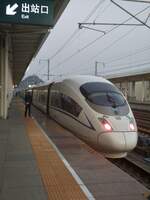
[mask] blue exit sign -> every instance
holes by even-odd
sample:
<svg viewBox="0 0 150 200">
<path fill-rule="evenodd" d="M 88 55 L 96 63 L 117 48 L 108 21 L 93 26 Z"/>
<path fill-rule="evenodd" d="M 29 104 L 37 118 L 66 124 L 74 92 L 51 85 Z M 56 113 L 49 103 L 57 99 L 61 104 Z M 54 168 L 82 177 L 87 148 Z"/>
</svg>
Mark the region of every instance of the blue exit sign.
<svg viewBox="0 0 150 200">
<path fill-rule="evenodd" d="M 4 23 L 19 24 L 38 25 L 53 26 L 54 20 L 54 0 L 0 0 L 0 22 Z"/>
</svg>

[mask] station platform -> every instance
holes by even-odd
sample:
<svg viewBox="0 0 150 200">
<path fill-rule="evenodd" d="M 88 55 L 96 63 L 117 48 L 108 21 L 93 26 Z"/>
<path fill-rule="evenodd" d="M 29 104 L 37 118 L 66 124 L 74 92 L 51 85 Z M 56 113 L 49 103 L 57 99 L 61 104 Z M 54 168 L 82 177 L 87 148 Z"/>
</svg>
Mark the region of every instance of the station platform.
<svg viewBox="0 0 150 200">
<path fill-rule="evenodd" d="M 21 99 L 15 98 L 12 102 L 7 120 L 0 120 L 0 200 L 60 200 L 82 200 L 87 199 L 92 200 L 96 199 L 101 200 L 146 200 L 149 190 L 147 189 L 133 178 L 111 163 L 100 154 L 91 148 L 67 130 L 60 126 L 54 121 L 43 114 L 36 109 L 32 107 L 32 118 L 24 118 L 24 106 Z"/>
</svg>

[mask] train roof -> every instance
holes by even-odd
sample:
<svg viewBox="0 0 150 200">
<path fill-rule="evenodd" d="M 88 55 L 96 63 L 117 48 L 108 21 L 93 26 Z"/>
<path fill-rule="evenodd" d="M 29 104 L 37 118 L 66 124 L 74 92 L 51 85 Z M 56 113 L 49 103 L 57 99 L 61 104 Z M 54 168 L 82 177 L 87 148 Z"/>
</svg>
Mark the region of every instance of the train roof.
<svg viewBox="0 0 150 200">
<path fill-rule="evenodd" d="M 33 89 L 36 88 L 48 86 L 53 83 L 53 84 L 57 83 L 60 84 L 58 83 L 63 83 L 72 87 L 78 87 L 78 88 L 82 85 L 89 82 L 103 82 L 112 84 L 111 82 L 102 77 L 95 76 L 91 75 L 73 75 L 75 76 L 70 76 L 66 78 L 61 81 L 55 82 L 45 83 L 41 85 L 33 87 Z"/>
<path fill-rule="evenodd" d="M 32 89 L 40 88 L 44 87 L 42 88 L 47 87 L 50 86 L 48 85 L 55 83 L 53 82 L 47 82 L 45 83 L 44 81 L 44 83 L 36 85 L 33 86 Z"/>
<path fill-rule="evenodd" d="M 90 82 L 103 82 L 112 84 L 111 83 L 111 82 L 101 77 L 94 76 L 90 75 L 75 75 L 77 76 L 72 76 L 63 80 L 63 82 L 67 84 L 67 85 L 71 83 L 75 86 L 75 84 L 78 88 L 79 87 L 84 84 Z"/>
</svg>

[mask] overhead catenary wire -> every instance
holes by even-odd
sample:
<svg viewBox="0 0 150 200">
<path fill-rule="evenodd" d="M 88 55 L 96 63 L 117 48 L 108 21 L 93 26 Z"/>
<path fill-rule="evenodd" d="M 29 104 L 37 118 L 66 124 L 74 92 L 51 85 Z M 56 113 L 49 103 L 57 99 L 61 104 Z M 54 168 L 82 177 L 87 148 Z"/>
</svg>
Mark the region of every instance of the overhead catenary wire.
<svg viewBox="0 0 150 200">
<path fill-rule="evenodd" d="M 70 59 L 75 56 L 75 53 L 74 53 L 70 56 L 71 58 Z M 79 48 L 78 52 L 80 53 L 81 51 Z M 67 61 L 67 57 L 65 60 Z M 146 9 L 147 9 L 147 8 L 146 7 Z"/>
<path fill-rule="evenodd" d="M 100 16 L 101 15 L 112 5 L 110 1 L 109 2 L 108 6 L 107 4 L 106 6 L 102 11 L 98 13 L 93 21 L 93 22 L 97 22 L 96 21 Z"/>
<path fill-rule="evenodd" d="M 122 67 L 116 68 L 121 65 L 114 66 L 116 67 L 114 69 L 114 67 L 109 70 L 108 71 L 108 66 L 106 71 L 106 67 L 105 69 L 105 73 L 103 70 L 103 75 L 107 74 L 107 73 L 116 71 L 120 70 L 124 71 L 122 70 L 130 69 L 134 69 L 140 66 L 142 66 L 150 64 L 149 60 L 145 60 L 145 61 L 149 61 L 147 62 L 141 63 L 139 62 L 135 64 L 129 64 L 131 65 L 127 64 L 120 66 Z M 80 74 L 84 74 L 88 72 L 91 72 L 91 69 L 87 69 L 85 72 L 85 69 L 83 69 L 79 71 L 76 71 L 77 75 L 80 71 Z M 93 75 L 95 73 L 93 70 Z M 102 71 L 101 72 L 102 74 Z"/>
<path fill-rule="evenodd" d="M 99 52 L 95 55 L 91 57 L 91 58 L 86 61 L 86 63 L 95 58 L 100 54 L 102 54 L 108 49 L 109 49 L 115 44 L 126 36 L 128 35 L 126 34 L 120 37 L 120 38 L 116 40 L 112 43 Z M 133 31 L 136 27 L 132 28 L 134 29 L 129 30 L 128 34 Z M 135 14 L 137 15 L 139 14 L 148 8 L 150 7 L 150 6 L 146 8 L 144 10 L 140 11 L 140 13 Z M 77 69 L 78 67 L 79 66 L 74 67 Z M 107 36 L 107 33 L 106 34 Z"/>
<path fill-rule="evenodd" d="M 57 65 L 52 68 L 53 69 L 57 67 L 57 68 L 61 66 L 63 63 L 67 62 L 73 57 L 80 53 L 84 50 L 91 46 L 92 45 L 100 39 L 105 36 L 112 31 L 118 27 L 115 27 L 108 32 L 98 37 L 94 40 L 86 45 L 80 49 L 79 49 L 69 56 L 67 57 L 63 60 Z"/>
<path fill-rule="evenodd" d="M 112 29 L 105 33 L 105 35 L 102 35 L 98 37 L 91 42 L 90 42 L 80 49 L 79 49 L 75 52 L 69 56 L 65 58 L 65 59 L 58 64 L 51 69 L 58 67 L 57 68 L 63 64 L 63 63 L 67 62 L 73 57 L 80 53 L 84 50 L 91 46 L 92 45 L 103 37 L 107 35 L 113 31 L 114 30 L 118 28 L 119 26 L 120 28 L 120 25 L 116 25 L 116 26 L 112 28 Z M 140 14 L 149 8 L 150 8 L 150 6 L 147 7 L 135 14 L 135 16 L 139 15 Z M 133 18 L 131 17 L 127 18 L 129 19 L 124 20 L 121 24 L 123 24 L 127 22 Z M 108 46 L 108 47 L 104 49 L 104 51 L 109 48 L 110 48 L 111 45 Z M 95 57 L 100 53 L 96 54 L 97 55 L 93 57 Z M 116 41 L 115 42 L 115 43 L 119 41 L 118 40 Z"/>
<path fill-rule="evenodd" d="M 125 69 L 123 66 L 119 68 L 113 68 L 113 70 L 114 71 L 110 70 L 106 72 L 112 72 L 116 71 L 121 70 L 132 69 L 133 70 L 137 67 L 141 66 L 148 65 L 150 64 L 150 62 L 145 62 L 143 63 L 138 63 L 135 65 L 136 64 L 128 65 Z M 125 64 L 124 66 L 126 66 Z M 132 68 L 133 67 L 135 68 Z"/>
<path fill-rule="evenodd" d="M 125 58 L 130 57 L 134 55 L 140 54 L 146 51 L 150 50 L 150 46 L 145 47 L 140 49 L 137 49 L 135 53 L 131 53 L 124 56 L 122 56 L 118 58 L 113 59 L 107 62 L 106 64 L 109 64 L 120 60 L 127 59 Z"/>
<path fill-rule="evenodd" d="M 109 66 L 109 68 L 113 68 L 114 71 L 114 69 L 117 70 L 123 70 L 126 66 L 127 69 L 133 66 L 133 67 L 137 67 L 137 66 L 149 64 L 149 59 L 143 60 L 140 61 L 139 59 L 138 63 L 133 62 L 135 63 L 133 64 L 127 64 L 129 63 L 124 64 L 120 64 L 116 65 L 115 63 L 115 69 L 113 65 L 109 65 L 115 61 L 120 60 L 120 58 L 118 59 L 116 59 L 111 62 L 105 62 L 105 66 L 107 66 L 107 70 Z M 129 54 L 129 55 L 122 57 L 124 58 L 137 54 L 143 53 L 145 51 L 150 50 L 150 46 L 147 48 L 145 48 L 141 51 L 137 51 L 137 52 L 133 54 Z M 85 72 L 85 70 L 83 67 L 82 70 L 80 70 L 81 73 L 84 69 Z M 118 68 L 116 67 L 121 66 L 121 68 Z M 141 63 L 141 62 L 145 62 L 146 63 Z M 109 69 L 108 71 L 110 71 Z M 106 67 L 105 68 L 106 70 Z"/>
<path fill-rule="evenodd" d="M 51 60 L 55 58 L 66 46 L 69 46 L 67 45 L 71 43 L 70 42 L 74 39 L 77 34 L 78 32 L 79 34 L 80 29 L 76 28 L 78 29 L 75 29 L 74 31 L 64 43 L 53 55 L 49 58 Z M 84 22 L 85 22 L 91 18 L 91 17 L 96 11 L 100 6 L 101 4 L 105 2 L 105 0 L 102 0 L 100 1 L 96 4 L 92 10 L 84 20 Z M 42 68 L 40 71 L 43 70 Z"/>
<path fill-rule="evenodd" d="M 115 65 L 115 69 L 116 68 L 119 66 L 123 67 L 128 66 L 126 67 L 130 66 L 128 65 L 133 66 L 131 65 L 136 66 L 141 64 L 141 62 L 146 62 L 145 63 L 145 64 L 150 62 L 150 60 L 148 59 L 146 59 L 142 60 L 144 59 L 140 60 L 137 62 L 131 63 L 129 65 L 129 62 L 127 63 L 125 63 L 121 65 L 119 64 Z M 113 67 L 114 67 L 114 65 L 110 65 Z M 144 63 L 143 63 L 143 64 L 144 64 Z"/>
<path fill-rule="evenodd" d="M 105 34 L 106 32 L 98 29 L 92 28 L 85 26 L 82 25 L 82 27 L 80 23 L 79 22 L 79 27 L 80 29 L 85 28 L 91 30 L 92 30 Z"/>
<path fill-rule="evenodd" d="M 123 35 L 118 39 L 116 40 L 112 43 L 103 49 L 99 52 L 97 53 L 99 54 L 94 55 L 92 58 L 88 59 L 87 63 L 88 62 L 91 60 L 92 60 L 98 56 L 98 55 L 103 53 L 108 49 L 109 49 L 118 42 L 127 36 L 128 34 L 136 29 L 136 27 L 133 27 L 133 28 Z M 75 67 L 76 70 L 78 67 Z M 85 71 L 85 68 L 84 69 Z"/>
<path fill-rule="evenodd" d="M 103 55 L 101 54 L 104 53 L 106 50 L 111 48 L 111 47 L 122 39 L 126 37 L 126 35 L 127 35 L 133 31 L 135 31 L 133 30 L 137 27 L 133 27 L 133 29 L 129 30 L 128 33 L 126 33 L 118 39 L 116 40 L 112 43 L 106 47 L 102 50 L 101 51 L 101 52 L 97 52 L 99 53 L 95 55 L 87 61 L 87 62 L 94 59 L 94 58 L 98 56 L 98 54 L 99 54 Z M 122 58 L 122 57 L 115 60 L 109 61 L 111 62 L 105 62 L 105 65 L 110 64 L 112 62 L 122 59 Z M 143 51 L 149 50 L 150 49 L 150 45 L 147 49 L 143 49 Z M 126 57 L 133 56 L 131 55 L 127 55 Z M 138 54 L 140 52 L 137 52 L 134 54 Z M 79 67 L 77 66 L 74 68 L 76 69 Z M 85 70 L 85 68 L 82 68 L 82 70 Z M 77 71 L 75 72 L 80 72 L 78 71 Z"/>
<path fill-rule="evenodd" d="M 124 23 L 125 24 L 119 23 L 97 23 L 93 22 L 95 23 L 79 23 L 79 29 L 81 26 L 81 28 L 85 26 L 83 25 L 93 25 L 93 26 L 97 25 L 110 26 L 114 26 L 119 25 L 122 26 L 120 25 L 125 26 L 143 26 L 143 24 L 137 23 L 139 24 L 135 23 L 130 23 L 132 24 L 126 23 L 128 24 Z"/>
<path fill-rule="evenodd" d="M 57 56 L 70 42 L 76 35 L 76 34 L 81 30 L 77 28 L 65 42 L 56 52 L 56 53 L 53 54 L 50 58 L 50 60 Z M 92 10 L 88 16 L 84 19 L 84 23 L 85 22 L 90 19 L 90 18 L 93 14 L 105 0 L 102 0 L 97 4 L 96 5 Z"/>
<path fill-rule="evenodd" d="M 95 31 L 100 32 L 105 34 L 105 31 L 93 28 L 85 26 L 84 25 L 88 24 L 86 25 L 90 24 L 88 23 L 82 22 L 84 23 L 77 23 L 79 24 L 79 28 L 82 29 L 83 28 Z M 93 23 L 89 23 L 92 24 L 93 25 L 94 24 L 95 26 L 96 22 L 96 21 L 100 16 L 101 15 L 110 7 L 111 3 L 110 1 L 109 3 L 102 11 L 97 14 L 99 15 L 96 15 L 95 20 L 94 18 Z"/>
<path fill-rule="evenodd" d="M 110 1 L 121 9 L 125 12 L 131 16 L 135 19 L 146 27 L 150 29 L 150 26 L 149 26 L 144 22 L 136 17 L 136 15 L 134 15 L 124 8 L 118 4 L 113 0 L 110 0 Z"/>
<path fill-rule="evenodd" d="M 141 3 L 150 3 L 150 1 L 140 0 L 121 0 L 124 1 L 132 2 Z"/>
</svg>

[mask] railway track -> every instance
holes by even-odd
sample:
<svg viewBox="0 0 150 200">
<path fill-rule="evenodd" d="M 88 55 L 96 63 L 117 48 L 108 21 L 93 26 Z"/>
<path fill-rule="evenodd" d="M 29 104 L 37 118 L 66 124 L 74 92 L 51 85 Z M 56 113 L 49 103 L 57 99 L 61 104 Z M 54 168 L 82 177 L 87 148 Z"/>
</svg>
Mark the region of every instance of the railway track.
<svg viewBox="0 0 150 200">
<path fill-rule="evenodd" d="M 130 153 L 126 158 L 116 159 L 109 159 L 109 161 L 110 161 L 114 164 L 133 177 L 138 181 L 140 182 L 149 189 L 150 189 L 150 161 L 147 160 L 143 157 L 138 155 L 137 153 L 133 152 L 134 153 Z"/>
<path fill-rule="evenodd" d="M 137 124 L 139 132 L 140 131 L 144 132 L 148 134 L 150 134 L 150 111 L 146 111 L 135 109 L 133 109 L 133 111 Z"/>
<path fill-rule="evenodd" d="M 150 189 L 150 113 L 149 109 L 145 109 L 144 111 L 144 106 L 142 109 L 133 107 L 132 110 L 136 120 L 138 128 L 139 134 L 138 144 L 137 147 L 134 152 L 131 153 L 125 158 L 113 160 L 110 162 L 112 162 L 120 168 L 125 171 L 132 176 L 138 181 L 142 183 L 144 185 L 149 189 Z M 148 199 L 150 199 L 150 194 L 149 197 Z"/>
<path fill-rule="evenodd" d="M 133 112 L 137 123 L 138 129 L 139 134 L 138 143 L 136 150 L 137 153 L 149 158 L 150 158 L 150 111 L 143 110 L 133 109 Z"/>
</svg>

